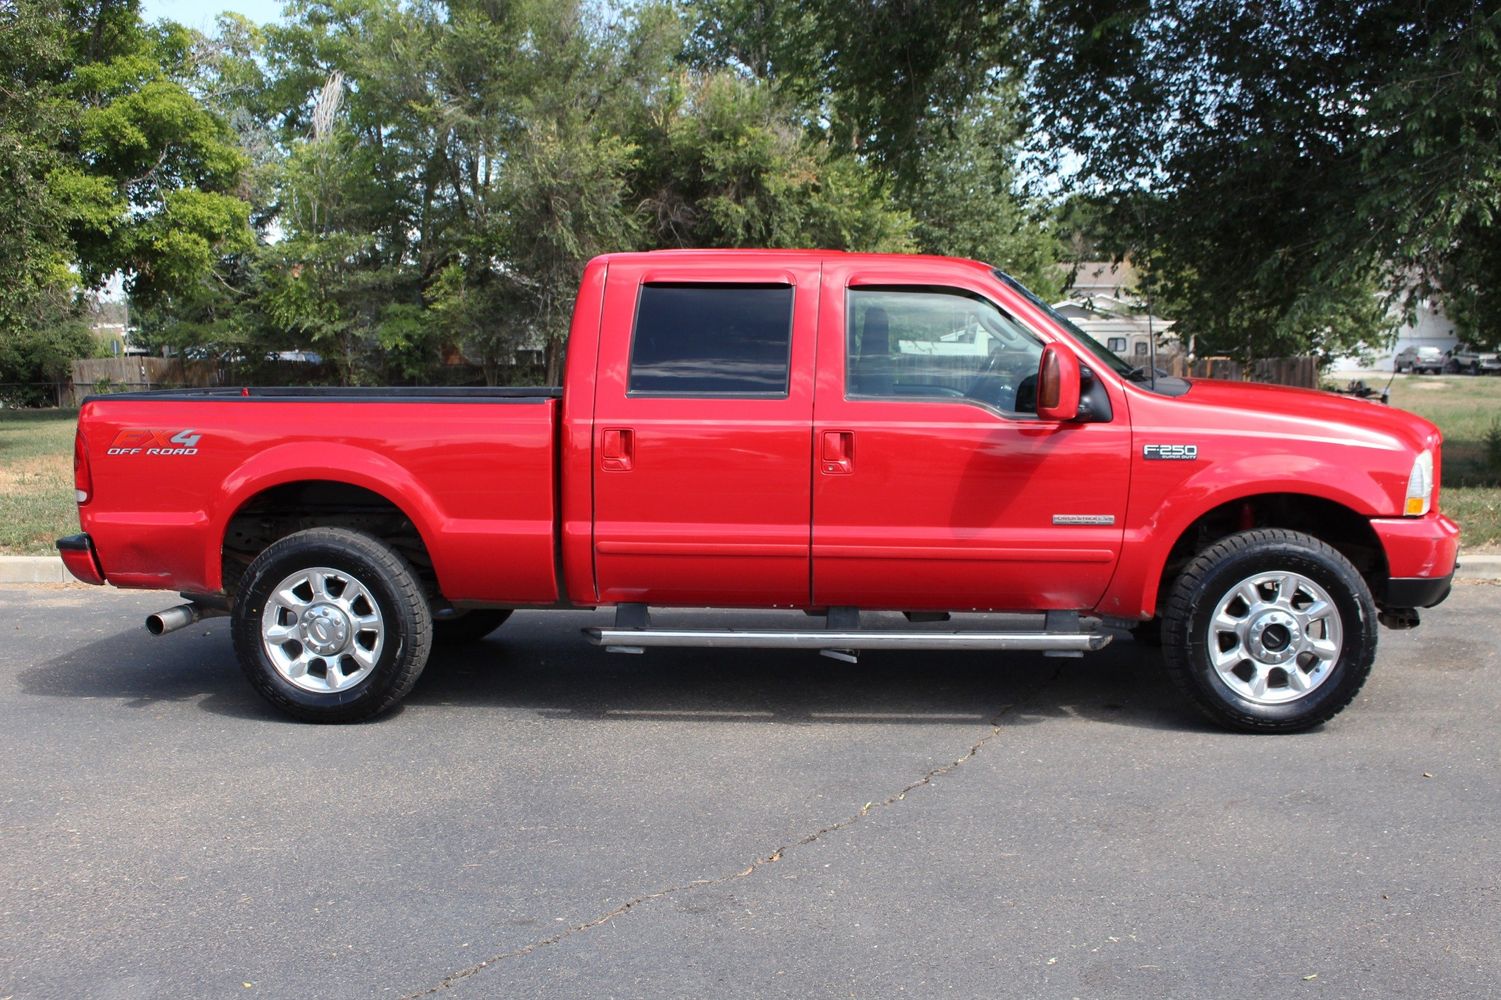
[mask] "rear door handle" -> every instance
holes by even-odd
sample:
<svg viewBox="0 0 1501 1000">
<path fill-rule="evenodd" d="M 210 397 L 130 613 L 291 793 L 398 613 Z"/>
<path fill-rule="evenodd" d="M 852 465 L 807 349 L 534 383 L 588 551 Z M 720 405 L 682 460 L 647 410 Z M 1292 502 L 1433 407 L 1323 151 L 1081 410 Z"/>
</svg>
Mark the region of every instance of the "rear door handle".
<svg viewBox="0 0 1501 1000">
<path fill-rule="evenodd" d="M 602 430 L 601 453 L 601 470 L 606 471 L 630 471 L 633 465 L 634 449 L 634 431 L 628 428 L 606 428 Z"/>
<path fill-rule="evenodd" d="M 853 473 L 853 433 L 849 431 L 830 431 L 822 431 L 819 459 L 821 471 L 827 475 L 847 475 Z"/>
</svg>

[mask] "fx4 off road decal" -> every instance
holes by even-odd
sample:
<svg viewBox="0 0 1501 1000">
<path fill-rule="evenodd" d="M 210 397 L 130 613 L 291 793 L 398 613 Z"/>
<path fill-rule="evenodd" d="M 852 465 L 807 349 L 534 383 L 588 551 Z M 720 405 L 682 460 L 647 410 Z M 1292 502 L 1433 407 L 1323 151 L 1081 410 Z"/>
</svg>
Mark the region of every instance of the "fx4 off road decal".
<svg viewBox="0 0 1501 1000">
<path fill-rule="evenodd" d="M 1148 444 L 1143 446 L 1143 460 L 1163 460 L 1196 461 L 1198 457 L 1198 446 L 1193 444 Z"/>
<path fill-rule="evenodd" d="M 126 429 L 119 431 L 105 453 L 110 456 L 149 455 L 176 456 L 189 456 L 198 454 L 198 443 L 203 435 L 191 429 L 174 430 L 168 429 Z"/>
</svg>

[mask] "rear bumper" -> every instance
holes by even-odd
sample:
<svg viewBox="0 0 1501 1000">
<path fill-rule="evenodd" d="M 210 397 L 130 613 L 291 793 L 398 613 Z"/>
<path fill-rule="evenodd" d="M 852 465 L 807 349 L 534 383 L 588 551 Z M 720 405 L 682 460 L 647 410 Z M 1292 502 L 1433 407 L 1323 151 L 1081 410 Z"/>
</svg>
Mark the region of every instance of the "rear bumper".
<svg viewBox="0 0 1501 1000">
<path fill-rule="evenodd" d="M 1384 549 L 1388 572 L 1388 578 L 1374 589 L 1378 605 L 1394 608 L 1418 608 L 1431 607 L 1443 601 L 1450 591 L 1458 553 L 1459 529 L 1457 524 L 1443 514 L 1433 513 L 1420 518 L 1391 518 L 1373 519 L 1371 523 Z"/>
<path fill-rule="evenodd" d="M 90 536 L 85 533 L 82 533 L 57 539 L 55 543 L 65 566 L 73 576 L 83 582 L 94 585 L 101 585 L 106 581 Z"/>
</svg>

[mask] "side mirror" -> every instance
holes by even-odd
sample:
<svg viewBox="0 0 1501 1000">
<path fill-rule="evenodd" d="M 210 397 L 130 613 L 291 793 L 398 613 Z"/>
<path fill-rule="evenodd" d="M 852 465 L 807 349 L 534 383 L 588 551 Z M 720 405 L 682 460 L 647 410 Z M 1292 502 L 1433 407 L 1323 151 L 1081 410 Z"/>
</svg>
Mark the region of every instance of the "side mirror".
<svg viewBox="0 0 1501 1000">
<path fill-rule="evenodd" d="M 1051 343 L 1044 349 L 1040 363 L 1037 384 L 1037 412 L 1040 417 L 1051 420 L 1066 421 L 1074 420 L 1078 415 L 1081 387 L 1081 375 L 1079 361 L 1069 350 Z"/>
</svg>

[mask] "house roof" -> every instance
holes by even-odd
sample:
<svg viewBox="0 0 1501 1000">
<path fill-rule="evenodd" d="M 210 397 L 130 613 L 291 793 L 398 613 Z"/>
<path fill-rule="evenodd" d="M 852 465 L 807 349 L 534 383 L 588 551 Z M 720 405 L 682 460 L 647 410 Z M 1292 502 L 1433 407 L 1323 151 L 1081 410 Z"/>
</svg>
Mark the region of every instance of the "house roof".
<svg viewBox="0 0 1501 1000">
<path fill-rule="evenodd" d="M 1118 298 L 1135 289 L 1138 281 L 1138 274 L 1128 259 L 1120 262 L 1102 261 L 1086 261 L 1077 263 L 1074 267 L 1069 292 L 1072 297 L 1090 297 L 1105 295 Z"/>
</svg>

